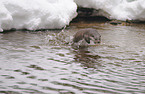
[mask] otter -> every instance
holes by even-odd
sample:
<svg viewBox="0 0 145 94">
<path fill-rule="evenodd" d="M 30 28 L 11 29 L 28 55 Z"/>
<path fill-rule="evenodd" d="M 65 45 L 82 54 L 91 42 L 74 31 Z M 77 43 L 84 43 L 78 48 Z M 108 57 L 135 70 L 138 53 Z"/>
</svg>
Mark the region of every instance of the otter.
<svg viewBox="0 0 145 94">
<path fill-rule="evenodd" d="M 74 35 L 73 42 L 72 46 L 76 48 L 76 47 L 78 48 L 82 47 L 80 48 L 85 47 L 86 47 L 93 42 L 95 44 L 102 42 L 101 41 L 101 36 L 96 29 L 88 28 L 86 29 L 82 29 L 80 30 Z"/>
</svg>

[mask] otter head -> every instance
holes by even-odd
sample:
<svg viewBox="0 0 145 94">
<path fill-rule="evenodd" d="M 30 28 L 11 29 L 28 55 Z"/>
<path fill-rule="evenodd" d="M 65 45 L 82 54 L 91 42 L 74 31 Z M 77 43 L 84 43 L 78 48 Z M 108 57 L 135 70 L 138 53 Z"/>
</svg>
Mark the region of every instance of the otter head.
<svg viewBox="0 0 145 94">
<path fill-rule="evenodd" d="M 91 40 L 92 41 L 96 44 L 101 42 L 101 36 L 95 29 L 91 29 L 85 32 L 84 33 L 83 38 L 84 38 L 86 42 L 90 44 Z"/>
</svg>

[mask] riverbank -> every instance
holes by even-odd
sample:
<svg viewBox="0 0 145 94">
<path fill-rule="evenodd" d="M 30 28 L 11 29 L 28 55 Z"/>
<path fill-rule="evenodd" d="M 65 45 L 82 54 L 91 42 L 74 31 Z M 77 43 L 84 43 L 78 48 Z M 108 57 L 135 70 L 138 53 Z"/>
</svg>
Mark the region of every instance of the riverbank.
<svg viewBox="0 0 145 94">
<path fill-rule="evenodd" d="M 132 25 L 140 25 L 145 24 L 145 21 L 134 20 L 130 20 L 126 19 L 126 21 L 124 21 L 113 19 L 109 19 L 109 15 L 108 13 L 108 17 L 102 16 L 105 15 L 105 14 L 106 13 L 101 10 L 96 10 L 92 8 L 87 8 L 79 7 L 77 10 L 78 15 L 77 16 L 77 17 L 72 20 L 71 23 L 71 24 L 79 22 L 86 22 L 90 23 L 90 22 L 94 23 L 95 22 L 100 23 L 98 22 L 103 23 L 101 22 L 106 23 L 108 23 L 112 25 L 127 25 L 125 26 Z"/>
</svg>

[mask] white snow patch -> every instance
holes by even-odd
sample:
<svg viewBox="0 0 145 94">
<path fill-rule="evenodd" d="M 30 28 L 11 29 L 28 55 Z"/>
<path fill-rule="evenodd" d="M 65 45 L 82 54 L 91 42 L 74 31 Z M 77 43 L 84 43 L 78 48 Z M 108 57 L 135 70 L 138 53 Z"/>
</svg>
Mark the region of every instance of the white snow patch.
<svg viewBox="0 0 145 94">
<path fill-rule="evenodd" d="M 76 13 L 77 7 L 77 5 L 82 7 L 89 8 L 93 8 L 97 10 L 100 9 L 104 11 L 106 11 L 99 14 L 107 17 L 111 19 L 123 20 L 125 21 L 126 19 L 131 20 L 136 20 L 145 21 L 145 0 L 0 0 L 0 32 L 1 32 L 4 30 L 8 30 L 13 28 L 18 29 L 27 29 L 31 30 L 42 29 L 60 29 L 65 26 L 68 25 L 69 25 L 70 21 L 77 16 L 77 11 Z M 108 15 L 109 13 L 109 17 Z"/>
<path fill-rule="evenodd" d="M 59 29 L 67 25 L 69 25 L 69 22 L 77 15 L 76 8 L 77 10 L 77 5 L 72 1 L 74 0 L 1 0 L 0 3 L 0 31 L 4 30 L 8 30 L 13 28 L 20 29 L 27 29 L 31 30 L 42 29 Z"/>
<path fill-rule="evenodd" d="M 106 17 L 108 17 L 108 13 L 110 15 L 109 18 L 111 19 L 124 20 L 128 19 L 129 20 L 136 20 L 145 21 L 145 0 L 74 0 L 77 4 L 79 6 L 87 8 L 93 8 L 97 10 L 100 9 L 106 12 Z"/>
</svg>

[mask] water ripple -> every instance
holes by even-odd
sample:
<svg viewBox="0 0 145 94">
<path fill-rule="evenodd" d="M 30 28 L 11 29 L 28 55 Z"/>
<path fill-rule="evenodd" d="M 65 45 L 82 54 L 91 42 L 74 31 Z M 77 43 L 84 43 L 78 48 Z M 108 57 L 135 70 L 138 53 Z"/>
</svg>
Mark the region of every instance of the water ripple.
<svg viewBox="0 0 145 94">
<path fill-rule="evenodd" d="M 96 47 L 90 47 L 84 50 L 75 50 L 71 48 L 71 46 L 66 44 L 72 36 L 79 28 L 75 29 L 70 29 L 63 32 L 59 31 L 57 32 L 53 31 L 43 32 L 23 32 L 19 31 L 2 34 L 0 36 L 0 72 L 0 93 L 5 94 L 106 94 L 145 94 L 145 61 L 144 57 L 145 49 L 145 39 L 144 41 L 145 30 L 137 27 L 117 26 L 99 26 L 98 30 L 102 37 L 102 43 Z"/>
</svg>

